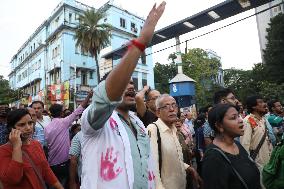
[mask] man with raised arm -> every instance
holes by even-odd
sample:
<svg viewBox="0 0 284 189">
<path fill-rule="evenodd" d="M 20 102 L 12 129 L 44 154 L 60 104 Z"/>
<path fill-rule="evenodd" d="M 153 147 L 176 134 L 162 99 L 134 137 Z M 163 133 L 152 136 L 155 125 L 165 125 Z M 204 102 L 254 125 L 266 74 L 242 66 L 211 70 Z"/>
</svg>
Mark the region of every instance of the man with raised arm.
<svg viewBox="0 0 284 189">
<path fill-rule="evenodd" d="M 115 188 L 132 189 L 141 188 L 146 189 L 155 188 L 153 160 L 150 151 L 150 141 L 144 126 L 137 116 L 133 112 L 129 111 L 135 103 L 135 92 L 131 76 L 137 64 L 139 58 L 143 52 L 147 44 L 151 42 L 155 27 L 165 8 L 166 3 L 164 2 L 157 7 L 154 5 L 147 18 L 138 38 L 131 41 L 128 46 L 128 50 L 120 62 L 110 73 L 105 80 L 100 83 L 94 90 L 94 94 L 92 103 L 84 112 L 82 116 L 82 133 L 83 131 L 82 156 L 83 161 L 82 170 L 82 176 L 81 189 L 97 188 L 110 189 Z"/>
</svg>

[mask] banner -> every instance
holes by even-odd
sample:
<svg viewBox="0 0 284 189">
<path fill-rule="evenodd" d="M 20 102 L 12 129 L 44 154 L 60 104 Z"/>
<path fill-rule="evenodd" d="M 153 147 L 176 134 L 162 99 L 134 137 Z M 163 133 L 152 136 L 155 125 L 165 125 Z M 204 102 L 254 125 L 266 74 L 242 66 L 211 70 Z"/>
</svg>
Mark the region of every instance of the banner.
<svg viewBox="0 0 284 189">
<path fill-rule="evenodd" d="M 58 103 L 64 105 L 67 109 L 69 106 L 69 88 L 70 86 L 69 81 L 67 81 L 62 84 L 49 85 L 47 91 L 47 98 L 50 102 L 51 104 Z"/>
</svg>

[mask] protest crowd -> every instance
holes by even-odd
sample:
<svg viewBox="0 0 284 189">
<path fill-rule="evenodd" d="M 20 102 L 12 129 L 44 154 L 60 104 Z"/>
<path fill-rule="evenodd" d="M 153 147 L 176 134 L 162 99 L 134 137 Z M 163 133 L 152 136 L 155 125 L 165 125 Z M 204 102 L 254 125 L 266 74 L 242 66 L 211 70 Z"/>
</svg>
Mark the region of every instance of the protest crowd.
<svg viewBox="0 0 284 189">
<path fill-rule="evenodd" d="M 201 107 L 196 110 L 189 108 L 180 108 L 173 97 L 146 86 L 141 91 L 135 91 L 131 76 L 141 55 L 151 40 L 157 23 L 164 11 L 166 3 L 162 2 L 158 7 L 154 6 L 148 15 L 139 37 L 128 44 L 128 49 L 118 65 L 109 73 L 104 76 L 98 85 L 88 95 L 82 103 L 73 111 L 66 109 L 61 104 L 52 104 L 46 112 L 44 102 L 34 100 L 30 106 L 12 109 L 6 104 L 0 105 L 0 188 L 9 189 L 79 189 L 112 189 L 116 188 L 127 189 L 257 189 L 265 188 L 269 189 L 284 188 L 284 150 L 283 145 L 284 115 L 283 108 L 280 101 L 276 99 L 265 99 L 261 96 L 252 94 L 243 102 L 239 101 L 232 90 L 224 88 L 212 95 L 215 102 L 208 102 L 209 106 Z"/>
</svg>

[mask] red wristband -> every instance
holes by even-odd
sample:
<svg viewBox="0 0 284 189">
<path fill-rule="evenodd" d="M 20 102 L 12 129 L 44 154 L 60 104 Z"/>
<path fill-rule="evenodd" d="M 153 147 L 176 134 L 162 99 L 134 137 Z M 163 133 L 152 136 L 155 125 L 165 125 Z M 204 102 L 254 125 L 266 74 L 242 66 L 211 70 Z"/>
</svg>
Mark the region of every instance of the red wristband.
<svg viewBox="0 0 284 189">
<path fill-rule="evenodd" d="M 143 44 L 137 40 L 134 39 L 129 42 L 131 42 L 129 46 L 129 47 L 133 45 L 134 46 L 138 48 L 141 52 L 144 52 L 145 48 L 146 50 L 146 45 Z"/>
</svg>

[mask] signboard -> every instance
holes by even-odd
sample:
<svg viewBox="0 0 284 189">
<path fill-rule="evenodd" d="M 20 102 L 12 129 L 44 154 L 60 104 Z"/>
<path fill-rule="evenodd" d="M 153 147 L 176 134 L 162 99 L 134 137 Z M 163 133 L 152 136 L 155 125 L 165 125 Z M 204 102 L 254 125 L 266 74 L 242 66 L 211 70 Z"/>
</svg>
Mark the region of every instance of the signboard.
<svg viewBox="0 0 284 189">
<path fill-rule="evenodd" d="M 70 106 L 69 105 L 69 88 L 70 86 L 69 81 L 67 81 L 62 84 L 50 85 L 49 84 L 47 91 L 47 98 L 48 100 L 51 104 L 56 103 L 62 104 L 66 107 Z"/>
<path fill-rule="evenodd" d="M 81 102 L 87 97 L 88 93 L 88 92 L 92 90 L 92 88 L 88 86 L 82 86 L 78 87 L 78 89 L 76 93 L 76 103 Z"/>
</svg>

